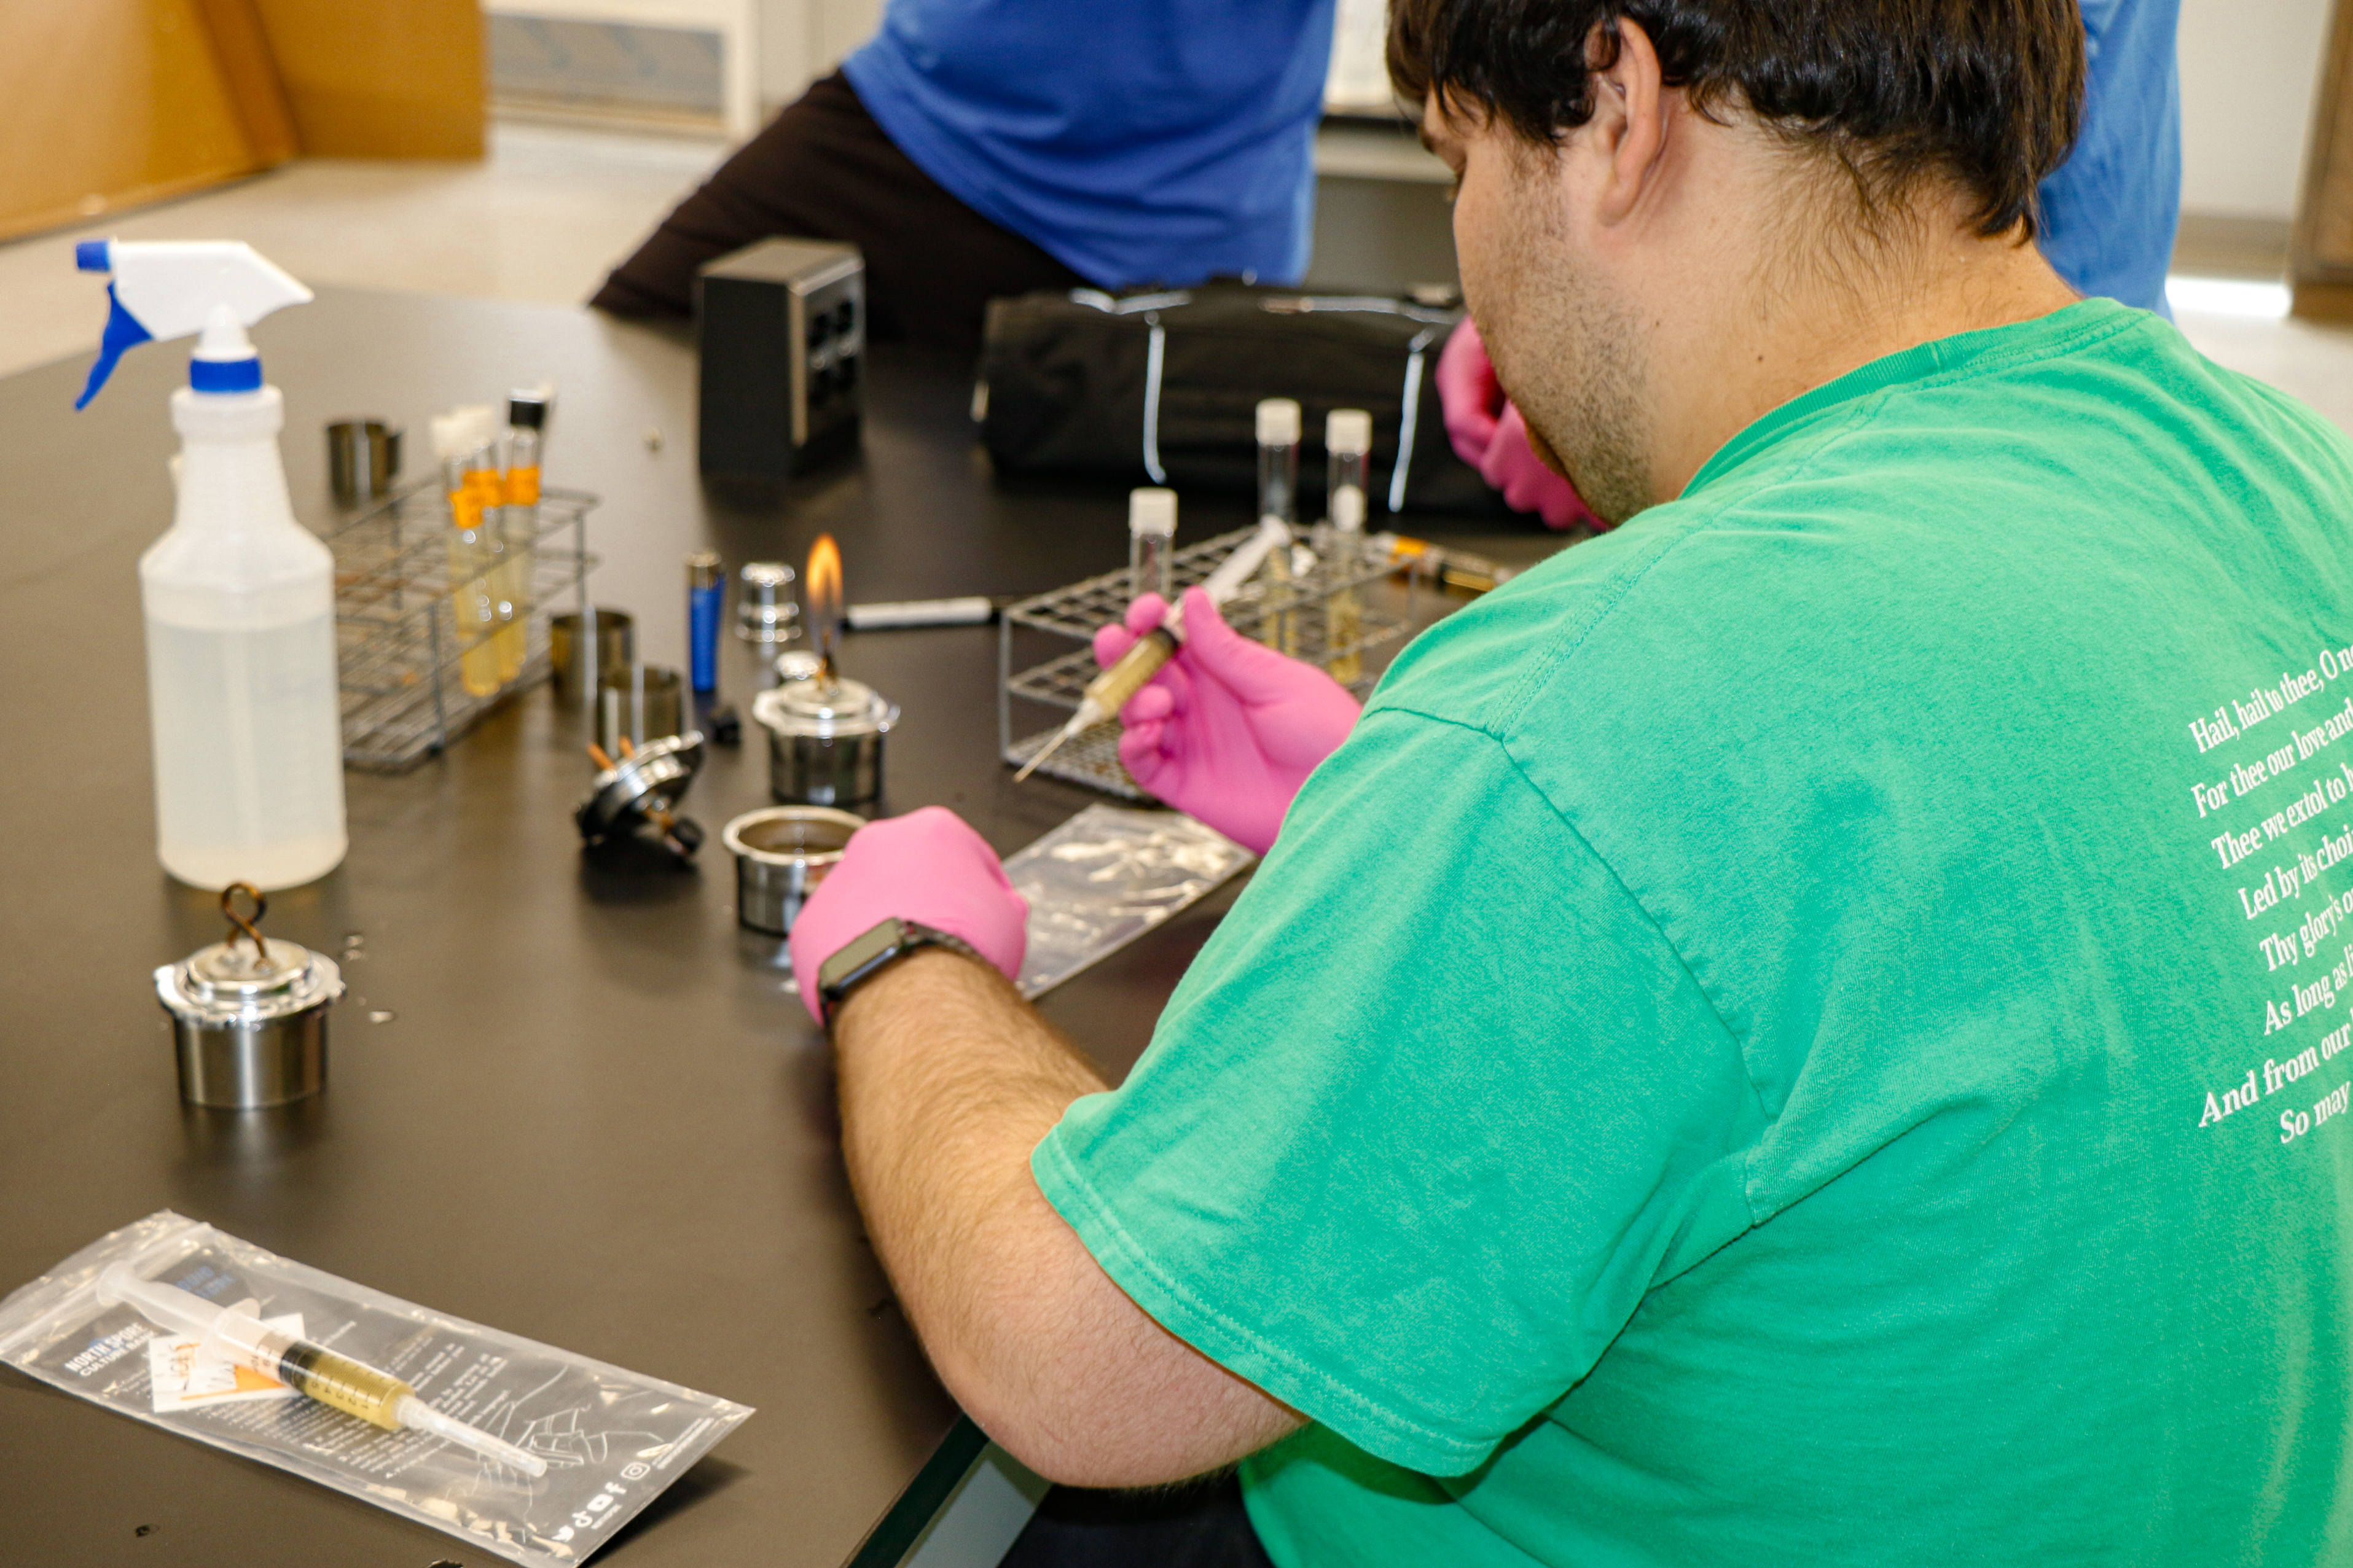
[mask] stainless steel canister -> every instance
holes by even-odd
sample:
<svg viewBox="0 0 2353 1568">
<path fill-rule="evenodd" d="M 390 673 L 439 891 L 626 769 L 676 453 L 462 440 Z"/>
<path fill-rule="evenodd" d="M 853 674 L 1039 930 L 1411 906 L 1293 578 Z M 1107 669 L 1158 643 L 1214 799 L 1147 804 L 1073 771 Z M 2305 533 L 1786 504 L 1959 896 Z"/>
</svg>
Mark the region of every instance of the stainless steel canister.
<svg viewBox="0 0 2353 1568">
<path fill-rule="evenodd" d="M 871 802 L 881 795 L 883 779 L 883 741 L 899 718 L 900 710 L 861 681 L 817 678 L 788 682 L 759 694 L 753 705 L 754 715 L 769 731 L 772 795 L 783 803 L 839 806 Z"/>
<path fill-rule="evenodd" d="M 723 835 L 736 859 L 738 920 L 744 927 L 779 936 L 787 935 L 802 904 L 839 859 L 849 837 L 866 820 L 849 812 L 823 806 L 785 805 L 753 811 L 728 822 Z"/>
<path fill-rule="evenodd" d="M 332 422 L 326 426 L 330 463 L 330 485 L 337 504 L 351 508 L 387 495 L 400 469 L 403 432 L 399 426 L 379 419 L 359 418 Z"/>
<path fill-rule="evenodd" d="M 256 937 L 248 931 L 153 971 L 158 997 L 173 1021 L 182 1098 L 194 1105 L 248 1110 L 300 1100 L 322 1089 L 326 1075 L 326 1011 L 344 990 L 336 963 L 292 942 Z"/>
<path fill-rule="evenodd" d="M 636 747 L 686 731 L 690 716 L 682 674 L 673 668 L 639 666 L 617 669 L 600 687 L 595 725 L 597 742 L 608 752 L 618 752 L 624 738 Z"/>
<path fill-rule="evenodd" d="M 554 683 L 557 698 L 568 700 L 581 696 L 591 679 L 600 685 L 615 672 L 627 672 L 635 662 L 634 621 L 628 612 L 598 605 L 595 611 L 596 642 L 592 658 L 583 633 L 581 615 L 575 612 L 554 616 L 550 624 L 550 654 Z"/>
<path fill-rule="evenodd" d="M 792 642 L 800 637 L 799 608 L 794 595 L 795 574 L 790 566 L 776 562 L 751 562 L 740 569 L 735 636 L 751 643 L 773 645 Z"/>
</svg>

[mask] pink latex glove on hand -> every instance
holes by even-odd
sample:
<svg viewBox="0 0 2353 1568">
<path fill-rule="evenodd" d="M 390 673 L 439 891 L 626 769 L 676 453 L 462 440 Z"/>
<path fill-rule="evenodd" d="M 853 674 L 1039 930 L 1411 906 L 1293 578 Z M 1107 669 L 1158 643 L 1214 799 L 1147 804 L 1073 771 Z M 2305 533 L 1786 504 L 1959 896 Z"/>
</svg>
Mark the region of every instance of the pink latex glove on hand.
<svg viewBox="0 0 2353 1568">
<path fill-rule="evenodd" d="M 1560 531 L 1580 523 L 1598 529 L 1608 527 L 1592 513 L 1567 480 L 1544 465 L 1529 446 L 1524 416 L 1504 394 L 1473 321 L 1466 315 L 1454 330 L 1440 354 L 1435 374 L 1445 426 L 1455 451 L 1517 510 L 1537 514 L 1548 526 Z"/>
<path fill-rule="evenodd" d="M 789 948 L 800 996 L 813 1017 L 822 1022 L 818 993 L 819 969 L 835 952 L 889 917 L 915 921 L 959 937 L 1009 978 L 1017 978 L 1026 950 L 1027 900 L 1013 889 L 995 852 L 954 811 L 930 805 L 899 817 L 871 822 L 852 835 L 839 859 L 803 906 L 791 927 Z"/>
<path fill-rule="evenodd" d="M 1309 773 L 1345 739 L 1362 709 L 1327 672 L 1241 636 L 1227 626 L 1206 593 L 1195 587 L 1184 597 L 1184 646 L 1121 711 L 1120 758 L 1134 778 L 1155 795 L 1262 856 L 1272 846 L 1288 806 Z M 1106 626 L 1095 634 L 1094 656 L 1106 668 L 1162 620 L 1167 605 L 1157 595 L 1146 595 L 1131 605 L 1123 626 Z"/>
</svg>

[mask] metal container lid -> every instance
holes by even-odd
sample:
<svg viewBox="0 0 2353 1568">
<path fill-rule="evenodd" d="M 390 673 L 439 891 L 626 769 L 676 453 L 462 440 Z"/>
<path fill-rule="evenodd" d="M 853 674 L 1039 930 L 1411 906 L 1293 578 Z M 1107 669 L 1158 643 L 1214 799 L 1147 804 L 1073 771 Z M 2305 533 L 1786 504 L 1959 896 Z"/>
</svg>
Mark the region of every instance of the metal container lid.
<svg viewBox="0 0 2353 1568">
<path fill-rule="evenodd" d="M 754 717 L 780 735 L 829 739 L 886 733 L 895 723 L 901 711 L 867 684 L 840 677 L 829 681 L 820 679 L 795 680 L 760 694 L 754 701 Z"/>
<path fill-rule="evenodd" d="M 705 757 L 702 733 L 693 731 L 649 742 L 597 775 L 575 816 L 582 836 L 592 843 L 658 813 L 666 813 L 682 798 Z"/>
<path fill-rule="evenodd" d="M 290 941 L 260 937 L 254 925 L 267 910 L 263 900 L 244 884 L 235 884 L 222 894 L 222 906 L 234 929 L 227 940 L 201 950 L 177 964 L 160 967 L 153 973 L 160 1001 L 176 1016 L 192 1024 L 237 1027 L 290 1016 L 336 999 L 344 990 L 336 963 Z M 251 919 L 238 917 L 230 901 L 238 890 L 248 891 L 255 906 Z"/>
<path fill-rule="evenodd" d="M 729 821 L 723 832 L 723 842 L 735 856 L 769 866 L 787 866 L 797 862 L 828 865 L 839 860 L 850 836 L 866 825 L 867 819 L 847 811 L 811 805 L 784 805 L 754 810 Z"/>
</svg>

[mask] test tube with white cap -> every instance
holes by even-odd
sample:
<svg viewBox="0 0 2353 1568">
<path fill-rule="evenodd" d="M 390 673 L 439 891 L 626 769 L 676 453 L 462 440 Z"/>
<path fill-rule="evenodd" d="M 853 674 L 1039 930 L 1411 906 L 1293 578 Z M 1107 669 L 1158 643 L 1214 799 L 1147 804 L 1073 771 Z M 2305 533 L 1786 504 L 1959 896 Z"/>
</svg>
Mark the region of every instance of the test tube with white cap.
<svg viewBox="0 0 2353 1568">
<path fill-rule="evenodd" d="M 1290 398 L 1267 398 L 1256 405 L 1255 418 L 1258 450 L 1259 511 L 1262 521 L 1272 517 L 1293 531 L 1297 525 L 1298 451 L 1303 420 L 1300 404 Z M 1293 583 L 1299 574 L 1290 548 L 1280 548 L 1269 553 L 1264 569 L 1270 643 L 1287 655 L 1297 653 L 1297 623 L 1292 606 L 1297 595 Z"/>
<path fill-rule="evenodd" d="M 168 1283 L 141 1278 L 120 1261 L 104 1269 L 97 1282 L 96 1300 L 105 1307 L 128 1304 L 158 1325 L 200 1342 L 198 1353 L 276 1379 L 299 1393 L 387 1430 L 413 1429 L 431 1434 L 537 1479 L 546 1473 L 546 1460 L 428 1406 L 404 1380 L 263 1323 L 252 1299 L 224 1309 Z"/>
<path fill-rule="evenodd" d="M 1360 409 L 1335 409 L 1327 416 L 1325 436 L 1327 457 L 1326 515 L 1336 526 L 1340 513 L 1338 498 L 1344 489 L 1354 489 L 1361 499 L 1366 494 L 1373 430 L 1371 415 Z M 1360 505 L 1357 514 L 1359 529 L 1365 512 Z"/>
<path fill-rule="evenodd" d="M 1131 490 L 1128 522 L 1130 536 L 1130 599 L 1139 598 L 1147 593 L 1157 594 L 1166 601 L 1174 598 L 1173 538 L 1176 523 L 1177 499 L 1174 490 L 1159 488 L 1141 488 Z"/>
</svg>

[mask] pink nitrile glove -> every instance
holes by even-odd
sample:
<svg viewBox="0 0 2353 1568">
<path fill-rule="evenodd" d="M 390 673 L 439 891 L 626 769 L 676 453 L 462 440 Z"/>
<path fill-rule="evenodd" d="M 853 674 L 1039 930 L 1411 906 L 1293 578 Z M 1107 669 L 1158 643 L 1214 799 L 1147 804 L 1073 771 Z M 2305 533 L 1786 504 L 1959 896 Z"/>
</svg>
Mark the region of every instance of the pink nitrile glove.
<svg viewBox="0 0 2353 1568">
<path fill-rule="evenodd" d="M 1119 754 L 1129 773 L 1151 794 L 1262 856 L 1272 846 L 1289 805 L 1310 773 L 1345 740 L 1361 712 L 1360 704 L 1324 670 L 1240 635 L 1227 625 L 1206 593 L 1195 587 L 1184 596 L 1184 645 L 1123 710 Z M 1167 607 L 1157 595 L 1146 595 L 1131 604 L 1124 625 L 1105 626 L 1094 637 L 1094 658 L 1106 668 L 1162 620 Z"/>
<path fill-rule="evenodd" d="M 1474 322 L 1467 314 L 1453 331 L 1440 354 L 1435 375 L 1444 424 L 1455 453 L 1502 494 L 1507 505 L 1519 511 L 1535 513 L 1552 529 L 1562 530 L 1579 524 L 1598 529 L 1605 527 L 1566 479 L 1545 466 L 1529 445 L 1524 416 L 1504 394 Z"/>
<path fill-rule="evenodd" d="M 1026 950 L 1027 900 L 1011 887 L 997 857 L 984 839 L 953 811 L 929 805 L 898 817 L 871 822 L 852 835 L 842 855 L 799 910 L 790 931 L 789 948 L 799 994 L 813 1018 L 823 1021 L 817 993 L 820 968 L 835 952 L 890 917 L 914 921 L 957 936 L 1009 978 L 1017 978 Z"/>
<path fill-rule="evenodd" d="M 1449 336 L 1433 374 L 1444 425 L 1454 450 L 1462 462 L 1477 468 L 1492 444 L 1504 410 L 1508 405 L 1474 321 L 1466 314 Z"/>
<path fill-rule="evenodd" d="M 1475 466 L 1482 478 L 1501 493 L 1505 502 L 1515 510 L 1535 513 L 1549 527 L 1559 531 L 1580 524 L 1598 531 L 1607 527 L 1585 503 L 1568 480 L 1544 464 L 1530 445 L 1524 417 L 1515 405 L 1506 404 L 1488 451 Z"/>
</svg>

